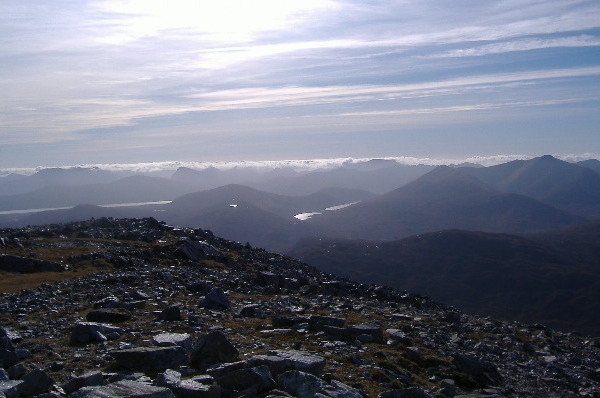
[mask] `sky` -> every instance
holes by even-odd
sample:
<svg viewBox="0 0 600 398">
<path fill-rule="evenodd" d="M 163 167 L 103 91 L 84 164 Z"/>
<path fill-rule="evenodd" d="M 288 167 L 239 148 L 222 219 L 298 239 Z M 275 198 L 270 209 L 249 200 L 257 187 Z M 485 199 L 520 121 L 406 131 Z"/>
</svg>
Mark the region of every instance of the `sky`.
<svg viewBox="0 0 600 398">
<path fill-rule="evenodd" d="M 473 157 L 558 155 L 585 158 L 600 158 L 600 2 L 596 0 L 526 0 L 486 1 L 464 0 L 310 0 L 294 1 L 268 0 L 172 1 L 153 0 L 0 0 L 0 168 L 175 161 L 199 162 L 218 161 L 391 157 L 468 159 Z"/>
</svg>

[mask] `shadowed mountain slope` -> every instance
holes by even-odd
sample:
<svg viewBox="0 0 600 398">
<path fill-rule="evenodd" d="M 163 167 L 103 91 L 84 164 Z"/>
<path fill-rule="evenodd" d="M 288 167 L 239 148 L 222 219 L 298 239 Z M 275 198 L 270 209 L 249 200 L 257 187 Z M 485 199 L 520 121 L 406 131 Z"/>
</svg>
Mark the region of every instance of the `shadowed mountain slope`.
<svg viewBox="0 0 600 398">
<path fill-rule="evenodd" d="M 564 330 L 573 330 L 600 335 L 600 322 L 595 311 L 600 307 L 600 238 L 600 222 L 579 227 L 543 234 L 523 236 L 452 230 L 422 234 L 391 242 L 369 242 L 313 239 L 302 240 L 289 254 L 325 271 L 369 283 L 381 283 L 427 295 L 469 312 L 533 323 L 541 323 Z"/>
<path fill-rule="evenodd" d="M 459 169 L 441 166 L 411 183 L 388 193 L 307 221 L 333 237 L 359 239 L 393 240 L 419 233 L 448 229 L 480 230 L 492 232 L 532 232 L 563 227 L 584 222 L 582 218 L 576 217 L 527 197 L 515 194 L 501 193 Z"/>
<path fill-rule="evenodd" d="M 233 184 L 209 190 L 188 194 L 174 200 L 167 208 L 168 214 L 187 214 L 191 217 L 203 209 L 219 205 L 235 205 L 242 202 L 272 213 L 285 217 L 292 217 L 298 213 L 321 210 L 327 207 L 359 201 L 373 196 L 373 194 L 363 191 L 351 189 L 329 188 L 313 194 L 302 196 L 286 196 L 258 190 L 246 186 Z"/>
<path fill-rule="evenodd" d="M 54 185 L 45 187 L 32 192 L 13 195 L 0 196 L 0 210 L 32 209 L 74 206 L 80 204 L 112 204 L 170 200 L 194 190 L 191 186 L 164 178 L 135 175 L 104 184 L 96 184 L 76 186 L 66 185 Z"/>
<path fill-rule="evenodd" d="M 468 168 L 464 171 L 499 190 L 505 192 L 515 193 L 527 196 L 574 214 L 589 218 L 600 218 L 600 174 L 589 168 L 563 161 L 547 155 L 529 160 L 519 160 L 485 168 Z"/>
</svg>

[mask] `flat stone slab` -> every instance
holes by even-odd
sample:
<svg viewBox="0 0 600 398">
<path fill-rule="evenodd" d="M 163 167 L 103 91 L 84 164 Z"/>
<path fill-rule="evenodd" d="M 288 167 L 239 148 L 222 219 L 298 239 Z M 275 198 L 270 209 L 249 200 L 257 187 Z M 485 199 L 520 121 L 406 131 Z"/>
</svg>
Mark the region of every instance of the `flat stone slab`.
<svg viewBox="0 0 600 398">
<path fill-rule="evenodd" d="M 112 383 L 101 387 L 90 389 L 89 392 L 82 394 L 77 394 L 78 398 L 176 398 L 169 388 L 153 386 L 145 383 L 127 380 L 123 380 L 118 382 Z"/>
<path fill-rule="evenodd" d="M 183 347 L 187 349 L 191 349 L 192 341 L 191 336 L 187 333 L 162 333 L 153 337 L 154 343 L 158 346 L 166 347 L 169 346 L 178 346 Z"/>
<path fill-rule="evenodd" d="M 144 371 L 149 370 L 157 370 L 161 371 L 170 368 L 176 368 L 185 364 L 188 359 L 188 355 L 183 347 L 172 346 L 174 347 L 142 347 L 130 349 L 113 351 L 109 353 L 121 367 L 132 370 Z"/>
<path fill-rule="evenodd" d="M 275 350 L 272 354 L 285 359 L 288 367 L 295 370 L 315 374 L 319 374 L 324 368 L 326 361 L 324 357 L 304 351 L 296 350 Z"/>
</svg>

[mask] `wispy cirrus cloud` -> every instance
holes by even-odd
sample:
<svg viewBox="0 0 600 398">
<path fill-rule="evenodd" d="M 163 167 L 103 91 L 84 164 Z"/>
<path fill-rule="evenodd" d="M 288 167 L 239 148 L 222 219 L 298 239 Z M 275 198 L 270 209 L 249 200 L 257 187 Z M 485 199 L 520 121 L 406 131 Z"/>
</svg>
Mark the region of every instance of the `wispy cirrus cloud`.
<svg viewBox="0 0 600 398">
<path fill-rule="evenodd" d="M 351 134 L 350 152 L 373 146 L 367 130 L 395 129 L 398 137 L 420 123 L 423 129 L 436 129 L 460 119 L 466 130 L 475 129 L 474 119 L 483 124 L 483 111 L 505 110 L 503 117 L 512 120 L 514 128 L 529 131 L 552 106 L 547 117 L 556 121 L 547 127 L 557 137 L 560 125 L 569 123 L 571 133 L 588 140 L 599 112 L 595 93 L 600 90 L 597 49 L 600 44 L 600 4 L 595 0 L 477 2 L 457 0 L 450 3 L 411 1 L 310 0 L 303 2 L 283 2 L 274 0 L 206 2 L 176 0 L 167 4 L 156 0 L 99 0 L 36 2 L 5 0 L 0 29 L 0 163 L 26 159 L 13 153 L 39 148 L 35 155 L 53 156 L 57 163 L 62 156 L 86 158 L 92 148 L 114 149 L 122 156 L 134 152 L 152 157 L 162 151 L 170 156 L 201 142 L 214 142 L 213 153 L 225 152 L 223 135 L 239 137 L 252 134 L 285 147 L 289 130 L 314 137 L 354 130 L 353 124 L 362 116 L 363 135 Z M 487 120 L 492 131 L 498 118 L 491 118 Z M 250 157 L 257 146 L 248 144 L 247 152 Z M 421 115 L 411 123 L 406 122 L 408 115 Z M 69 151 L 55 149 L 63 142 Z M 539 139 L 522 140 L 530 146 Z M 390 147 L 383 142 L 379 147 L 383 152 Z"/>
</svg>

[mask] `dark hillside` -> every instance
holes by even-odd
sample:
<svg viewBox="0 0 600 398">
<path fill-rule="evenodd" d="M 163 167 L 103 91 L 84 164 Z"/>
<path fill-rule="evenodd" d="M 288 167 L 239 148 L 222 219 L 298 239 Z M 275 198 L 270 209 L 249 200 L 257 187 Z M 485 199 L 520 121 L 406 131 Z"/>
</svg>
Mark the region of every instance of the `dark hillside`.
<svg viewBox="0 0 600 398">
<path fill-rule="evenodd" d="M 595 311 L 600 307 L 600 224 L 596 223 L 555 233 L 521 236 L 452 230 L 422 234 L 392 242 L 370 242 L 308 239 L 300 243 L 290 254 L 325 271 L 371 283 L 381 283 L 427 295 L 469 312 L 532 323 L 537 322 L 564 330 L 573 330 L 600 335 L 600 324 Z"/>
</svg>

